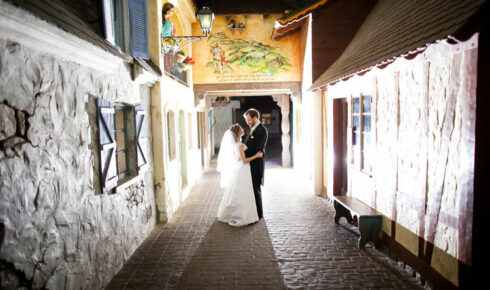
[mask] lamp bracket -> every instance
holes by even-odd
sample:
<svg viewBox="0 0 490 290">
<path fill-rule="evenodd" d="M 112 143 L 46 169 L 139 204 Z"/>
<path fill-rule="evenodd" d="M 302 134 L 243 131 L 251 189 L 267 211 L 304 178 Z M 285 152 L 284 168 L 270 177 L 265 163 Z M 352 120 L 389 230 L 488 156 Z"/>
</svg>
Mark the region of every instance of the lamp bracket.
<svg viewBox="0 0 490 290">
<path fill-rule="evenodd" d="M 162 36 L 162 52 L 165 54 L 174 54 L 176 53 L 193 42 L 197 40 L 200 42 L 202 38 L 205 38 L 209 36 L 207 35 L 203 36 Z"/>
</svg>

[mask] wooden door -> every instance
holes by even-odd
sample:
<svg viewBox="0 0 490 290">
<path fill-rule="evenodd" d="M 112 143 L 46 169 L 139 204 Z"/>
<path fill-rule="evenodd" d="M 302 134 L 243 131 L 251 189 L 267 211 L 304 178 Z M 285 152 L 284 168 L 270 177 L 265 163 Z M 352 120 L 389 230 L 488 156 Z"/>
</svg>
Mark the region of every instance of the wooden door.
<svg viewBox="0 0 490 290">
<path fill-rule="evenodd" d="M 348 111 L 347 100 L 344 98 L 333 100 L 333 150 L 334 154 L 333 175 L 333 194 L 337 196 L 340 195 L 345 195 L 347 191 L 347 125 Z"/>
</svg>

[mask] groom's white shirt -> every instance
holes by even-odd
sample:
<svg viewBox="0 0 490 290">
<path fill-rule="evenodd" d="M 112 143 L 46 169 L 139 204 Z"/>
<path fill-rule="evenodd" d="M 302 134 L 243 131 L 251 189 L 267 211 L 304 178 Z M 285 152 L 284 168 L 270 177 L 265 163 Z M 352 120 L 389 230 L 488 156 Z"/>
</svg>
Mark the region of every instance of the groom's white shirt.
<svg viewBox="0 0 490 290">
<path fill-rule="evenodd" d="M 261 122 L 259 121 L 251 128 L 250 135 L 251 135 Z"/>
</svg>

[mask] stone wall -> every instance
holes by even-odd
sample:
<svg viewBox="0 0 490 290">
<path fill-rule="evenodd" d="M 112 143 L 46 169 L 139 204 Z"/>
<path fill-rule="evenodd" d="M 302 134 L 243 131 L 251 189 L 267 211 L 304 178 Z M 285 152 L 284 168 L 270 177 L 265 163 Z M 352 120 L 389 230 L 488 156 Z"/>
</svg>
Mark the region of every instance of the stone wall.
<svg viewBox="0 0 490 290">
<path fill-rule="evenodd" d="M 102 98 L 111 102 L 132 105 L 143 104 L 148 117 L 145 129 L 151 141 L 150 102 L 149 89 L 131 82 L 129 67 L 121 63 L 118 70 L 111 74 L 106 74 L 29 49 L 16 43 L 0 39 L 0 205 L 1 243 L 0 254 L 2 288 L 15 288 L 23 286 L 30 288 L 67 289 L 96 289 L 105 286 L 155 225 L 155 210 L 151 148 L 147 148 L 147 159 L 150 163 L 137 177 L 118 187 L 115 194 L 98 194 L 99 176 L 95 163 L 98 157 L 97 129 L 93 121 L 95 114 L 93 102 L 95 98 Z"/>
</svg>

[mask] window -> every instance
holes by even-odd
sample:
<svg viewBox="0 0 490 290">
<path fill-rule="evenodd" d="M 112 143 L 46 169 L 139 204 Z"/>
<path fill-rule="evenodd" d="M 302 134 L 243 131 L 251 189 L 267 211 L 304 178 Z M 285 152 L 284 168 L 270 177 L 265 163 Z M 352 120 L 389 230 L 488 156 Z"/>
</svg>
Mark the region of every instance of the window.
<svg viewBox="0 0 490 290">
<path fill-rule="evenodd" d="M 175 134 L 175 118 L 174 113 L 173 111 L 169 111 L 168 113 L 167 111 L 167 139 L 168 145 L 167 143 L 168 153 L 169 159 L 172 160 L 176 157 L 176 153 Z"/>
<path fill-rule="evenodd" d="M 128 162 L 127 137 L 126 113 L 123 106 L 116 106 L 115 109 L 115 117 L 116 121 L 114 130 L 116 135 L 117 150 L 116 151 L 117 171 L 119 179 L 129 176 Z"/>
<path fill-rule="evenodd" d="M 262 114 L 262 124 L 265 125 L 269 125 L 273 124 L 271 122 L 271 114 L 269 113 L 264 113 L 266 114 Z"/>
<path fill-rule="evenodd" d="M 205 113 L 201 112 L 197 112 L 197 125 L 198 145 L 198 149 L 201 149 L 204 144 L 205 136 L 206 132 L 205 131 Z"/>
<path fill-rule="evenodd" d="M 131 54 L 133 56 L 148 59 L 149 55 L 148 27 L 147 18 L 147 7 L 146 0 L 103 0 L 104 28 L 106 40 L 112 44 L 118 46 L 124 51 Z"/>
<path fill-rule="evenodd" d="M 371 156 L 371 104 L 372 100 L 371 96 L 366 95 L 364 96 L 356 97 L 352 99 L 352 150 L 352 164 L 364 171 L 371 172 L 372 167 Z"/>
<path fill-rule="evenodd" d="M 187 113 L 187 133 L 188 145 L 188 149 L 192 149 L 194 146 L 195 141 L 194 140 L 192 137 L 192 122 L 191 124 L 192 117 L 191 113 Z"/>
<path fill-rule="evenodd" d="M 127 27 L 125 30 L 125 25 L 128 21 L 126 15 L 128 14 L 128 10 L 127 1 L 121 0 L 112 0 L 113 9 L 112 14 L 113 19 L 114 33 L 114 44 L 120 47 L 124 51 L 129 51 L 129 44 L 128 40 L 129 38 Z"/>
<path fill-rule="evenodd" d="M 101 99 L 96 99 L 98 128 L 99 146 L 99 157 L 100 179 L 101 189 L 103 193 L 108 192 L 118 185 L 124 182 L 128 177 L 137 175 L 140 169 L 147 163 L 146 154 L 147 142 L 145 126 L 145 113 L 142 106 L 133 107 L 129 106 L 115 106 L 109 102 Z"/>
</svg>

